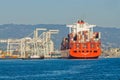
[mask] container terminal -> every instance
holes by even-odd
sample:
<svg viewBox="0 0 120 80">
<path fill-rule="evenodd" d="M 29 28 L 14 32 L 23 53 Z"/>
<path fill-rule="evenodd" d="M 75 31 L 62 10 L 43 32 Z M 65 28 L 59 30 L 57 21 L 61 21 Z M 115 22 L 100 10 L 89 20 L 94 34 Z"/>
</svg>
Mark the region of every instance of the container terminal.
<svg viewBox="0 0 120 80">
<path fill-rule="evenodd" d="M 48 30 L 45 28 L 37 28 L 32 32 L 34 33 L 32 33 L 26 37 L 24 37 L 20 39 L 0 39 L 0 43 L 5 43 L 7 44 L 6 49 L 7 49 L 6 52 L 2 52 L 0 55 L 0 59 L 37 59 L 52 58 L 60 58 L 61 56 L 60 52 L 55 50 L 54 45 L 54 43 L 52 39 L 51 40 L 51 36 L 54 34 L 56 34 L 60 31 L 58 30 Z M 30 35 L 31 35 L 33 34 L 33 35 L 31 38 Z"/>
</svg>

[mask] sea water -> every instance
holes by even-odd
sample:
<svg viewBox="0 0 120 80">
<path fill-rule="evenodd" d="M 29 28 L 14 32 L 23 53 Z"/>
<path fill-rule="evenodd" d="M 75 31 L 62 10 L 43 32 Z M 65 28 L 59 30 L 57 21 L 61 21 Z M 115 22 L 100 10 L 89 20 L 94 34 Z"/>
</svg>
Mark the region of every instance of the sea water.
<svg viewBox="0 0 120 80">
<path fill-rule="evenodd" d="M 93 59 L 91 60 L 89 59 L 85 60 L 71 59 L 50 59 L 32 60 L 0 60 L 0 80 L 120 80 L 120 58 L 101 58 L 97 59 Z"/>
</svg>

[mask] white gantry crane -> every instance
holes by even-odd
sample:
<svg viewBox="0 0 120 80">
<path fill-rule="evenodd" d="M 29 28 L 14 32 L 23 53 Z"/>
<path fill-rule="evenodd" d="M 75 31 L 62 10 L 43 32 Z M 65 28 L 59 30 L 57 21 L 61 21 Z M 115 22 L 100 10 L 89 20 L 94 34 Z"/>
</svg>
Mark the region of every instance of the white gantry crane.
<svg viewBox="0 0 120 80">
<path fill-rule="evenodd" d="M 0 40 L 0 42 L 5 43 L 7 43 L 7 54 L 9 54 L 9 56 L 16 55 L 20 55 L 17 57 L 22 58 L 49 58 L 53 57 L 51 55 L 52 52 L 54 52 L 54 43 L 51 38 L 52 33 L 53 34 L 56 34 L 60 31 L 58 30 L 48 30 L 48 32 L 46 28 L 36 28 L 34 31 L 34 36 L 32 37 L 26 37 L 19 39 L 14 39 Z"/>
</svg>

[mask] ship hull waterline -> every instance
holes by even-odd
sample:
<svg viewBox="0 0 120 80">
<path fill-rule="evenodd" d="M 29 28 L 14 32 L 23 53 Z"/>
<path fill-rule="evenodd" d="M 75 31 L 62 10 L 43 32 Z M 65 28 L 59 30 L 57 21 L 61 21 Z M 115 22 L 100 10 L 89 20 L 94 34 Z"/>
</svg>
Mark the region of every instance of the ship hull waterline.
<svg viewBox="0 0 120 80">
<path fill-rule="evenodd" d="M 67 53 L 66 50 L 64 51 L 65 50 L 61 51 L 63 53 L 60 53 L 65 55 L 66 54 L 66 56 L 62 56 L 61 58 L 70 59 L 95 59 L 99 58 L 100 54 L 101 54 L 101 50 L 100 49 L 98 53 L 90 53 L 92 52 L 88 53 L 81 53 L 79 52 L 75 53 L 71 53 L 70 50 L 71 52 L 70 48 L 68 51 L 67 49 Z M 76 54 L 77 54 L 77 55 L 76 56 Z M 92 55 L 91 56 L 91 54 L 92 54 Z M 93 56 L 93 54 L 94 54 L 94 55 Z"/>
<path fill-rule="evenodd" d="M 86 52 L 80 52 L 80 51 L 78 51 L 77 52 L 75 51 L 75 52 L 72 50 L 69 51 L 69 57 L 70 59 L 95 59 L 98 58 L 100 56 L 101 50 L 89 50 L 93 52 L 87 52 L 88 50 Z M 96 52 L 96 51 L 99 51 L 99 52 Z M 85 50 L 84 51 L 85 51 Z M 95 52 L 94 51 L 95 51 Z"/>
</svg>

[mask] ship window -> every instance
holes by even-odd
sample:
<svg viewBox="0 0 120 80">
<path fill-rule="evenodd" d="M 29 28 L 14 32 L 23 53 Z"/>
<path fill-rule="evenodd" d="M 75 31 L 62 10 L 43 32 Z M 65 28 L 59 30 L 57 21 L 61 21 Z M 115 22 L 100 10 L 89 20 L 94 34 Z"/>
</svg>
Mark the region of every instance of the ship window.
<svg viewBox="0 0 120 80">
<path fill-rule="evenodd" d="M 73 51 L 76 53 L 78 51 Z"/>
<path fill-rule="evenodd" d="M 86 52 L 88 53 L 90 51 L 87 50 Z"/>
<path fill-rule="evenodd" d="M 82 51 L 83 53 L 85 52 L 83 51 Z"/>
<path fill-rule="evenodd" d="M 91 50 L 90 52 L 92 52 Z"/>
<path fill-rule="evenodd" d="M 94 52 L 97 53 L 96 49 Z"/>
</svg>

